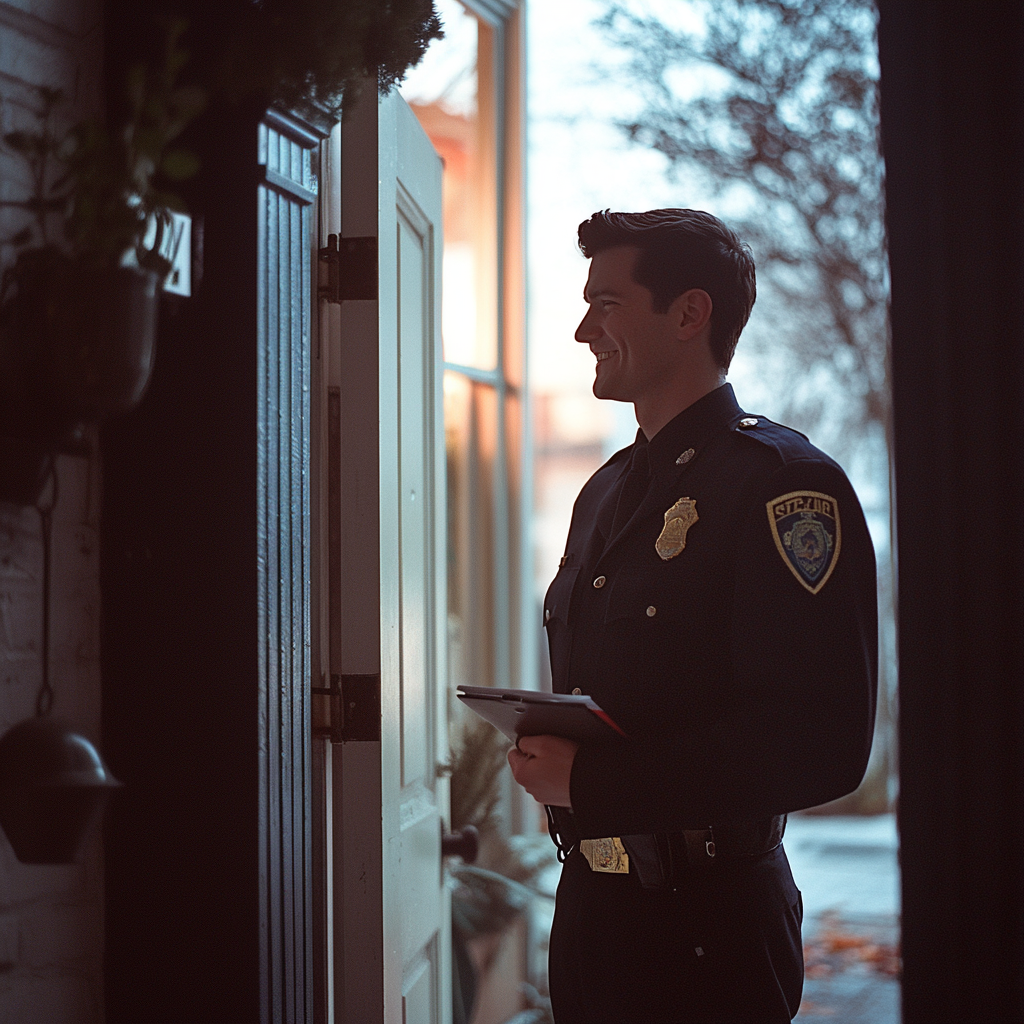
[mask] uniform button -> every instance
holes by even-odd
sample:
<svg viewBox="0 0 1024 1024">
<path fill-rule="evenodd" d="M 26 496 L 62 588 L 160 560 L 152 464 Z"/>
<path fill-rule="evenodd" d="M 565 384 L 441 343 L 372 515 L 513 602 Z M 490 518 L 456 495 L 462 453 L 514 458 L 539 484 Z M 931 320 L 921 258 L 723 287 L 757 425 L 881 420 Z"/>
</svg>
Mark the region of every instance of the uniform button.
<svg viewBox="0 0 1024 1024">
<path fill-rule="evenodd" d="M 545 609 L 544 616 L 544 618 L 545 622 L 549 621 L 551 613 L 550 614 L 550 609 Z"/>
<path fill-rule="evenodd" d="M 759 422 L 757 418 L 751 417 L 740 419 L 739 423 L 739 427 L 747 429 L 757 426 Z"/>
<path fill-rule="evenodd" d="M 572 691 L 572 695 L 582 695 L 582 691 L 579 687 L 575 687 Z"/>
<path fill-rule="evenodd" d="M 655 606 L 652 605 L 647 607 L 646 611 L 647 617 L 653 617 L 657 614 L 657 610 Z"/>
<path fill-rule="evenodd" d="M 594 579 L 593 583 L 593 587 L 597 589 L 601 588 L 606 584 L 606 578 L 603 574 Z"/>
</svg>

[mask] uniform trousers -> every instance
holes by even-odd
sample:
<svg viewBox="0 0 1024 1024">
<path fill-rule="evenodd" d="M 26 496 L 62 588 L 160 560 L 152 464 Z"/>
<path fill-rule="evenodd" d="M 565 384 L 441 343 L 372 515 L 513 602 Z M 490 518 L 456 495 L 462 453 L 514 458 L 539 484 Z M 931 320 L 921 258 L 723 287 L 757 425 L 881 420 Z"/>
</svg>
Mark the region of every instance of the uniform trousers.
<svg viewBox="0 0 1024 1024">
<path fill-rule="evenodd" d="M 801 938 L 802 904 L 782 846 L 764 855 L 687 870 L 674 890 L 644 890 L 635 875 L 593 872 L 577 848 L 567 857 L 557 892 L 549 955 L 549 985 L 555 1024 L 787 1024 L 799 1009 L 803 979 L 803 962 Z"/>
</svg>

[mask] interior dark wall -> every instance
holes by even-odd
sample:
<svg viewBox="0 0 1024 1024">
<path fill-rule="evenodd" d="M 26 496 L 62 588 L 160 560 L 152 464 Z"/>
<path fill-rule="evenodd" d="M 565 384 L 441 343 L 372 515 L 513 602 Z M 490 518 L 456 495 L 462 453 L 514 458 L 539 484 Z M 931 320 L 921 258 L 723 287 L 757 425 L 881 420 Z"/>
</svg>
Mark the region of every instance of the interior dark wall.
<svg viewBox="0 0 1024 1024">
<path fill-rule="evenodd" d="M 104 429 L 102 534 L 104 751 L 112 770 L 126 785 L 112 808 L 106 833 L 107 935 L 106 992 L 108 1022 L 251 1022 L 259 1019 L 258 710 L 256 531 L 256 115 L 236 108 L 210 111 L 190 141 L 203 160 L 203 174 L 185 189 L 191 212 L 203 220 L 203 280 L 193 297 L 162 309 L 153 383 L 138 411 Z M 112 83 L 133 57 L 129 31 L 116 34 L 107 59 Z"/>
<path fill-rule="evenodd" d="M 1006 3 L 881 1 L 882 138 L 886 160 L 891 272 L 899 582 L 901 837 L 903 882 L 904 1020 L 912 1024 L 942 1021 L 1020 1021 L 1024 1011 L 1024 530 L 1024 5 Z"/>
</svg>

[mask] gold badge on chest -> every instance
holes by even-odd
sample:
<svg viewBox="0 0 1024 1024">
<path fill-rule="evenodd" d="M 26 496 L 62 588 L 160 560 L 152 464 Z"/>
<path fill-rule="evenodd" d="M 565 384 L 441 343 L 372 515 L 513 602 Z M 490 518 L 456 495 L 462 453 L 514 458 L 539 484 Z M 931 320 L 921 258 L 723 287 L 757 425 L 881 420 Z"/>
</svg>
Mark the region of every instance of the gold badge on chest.
<svg viewBox="0 0 1024 1024">
<path fill-rule="evenodd" d="M 580 841 L 580 851 L 586 859 L 592 871 L 608 873 L 629 873 L 629 859 L 621 840 L 617 837 L 596 839 L 585 839 Z"/>
<path fill-rule="evenodd" d="M 655 544 L 656 551 L 661 558 L 666 561 L 676 556 L 684 550 L 688 531 L 699 519 L 696 509 L 696 500 L 688 497 L 682 497 L 664 515 L 664 526 Z"/>
</svg>

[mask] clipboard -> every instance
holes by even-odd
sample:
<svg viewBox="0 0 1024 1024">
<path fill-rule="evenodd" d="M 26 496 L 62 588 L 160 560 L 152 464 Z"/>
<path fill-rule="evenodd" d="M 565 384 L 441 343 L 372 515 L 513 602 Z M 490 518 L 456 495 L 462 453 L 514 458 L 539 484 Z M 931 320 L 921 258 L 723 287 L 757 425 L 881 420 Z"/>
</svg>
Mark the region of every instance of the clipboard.
<svg viewBox="0 0 1024 1024">
<path fill-rule="evenodd" d="M 457 696 L 464 704 L 497 728 L 513 743 L 521 736 L 553 735 L 579 742 L 607 742 L 627 736 L 614 720 L 588 696 L 550 693 L 527 690 L 464 686 L 457 687 Z"/>
</svg>

